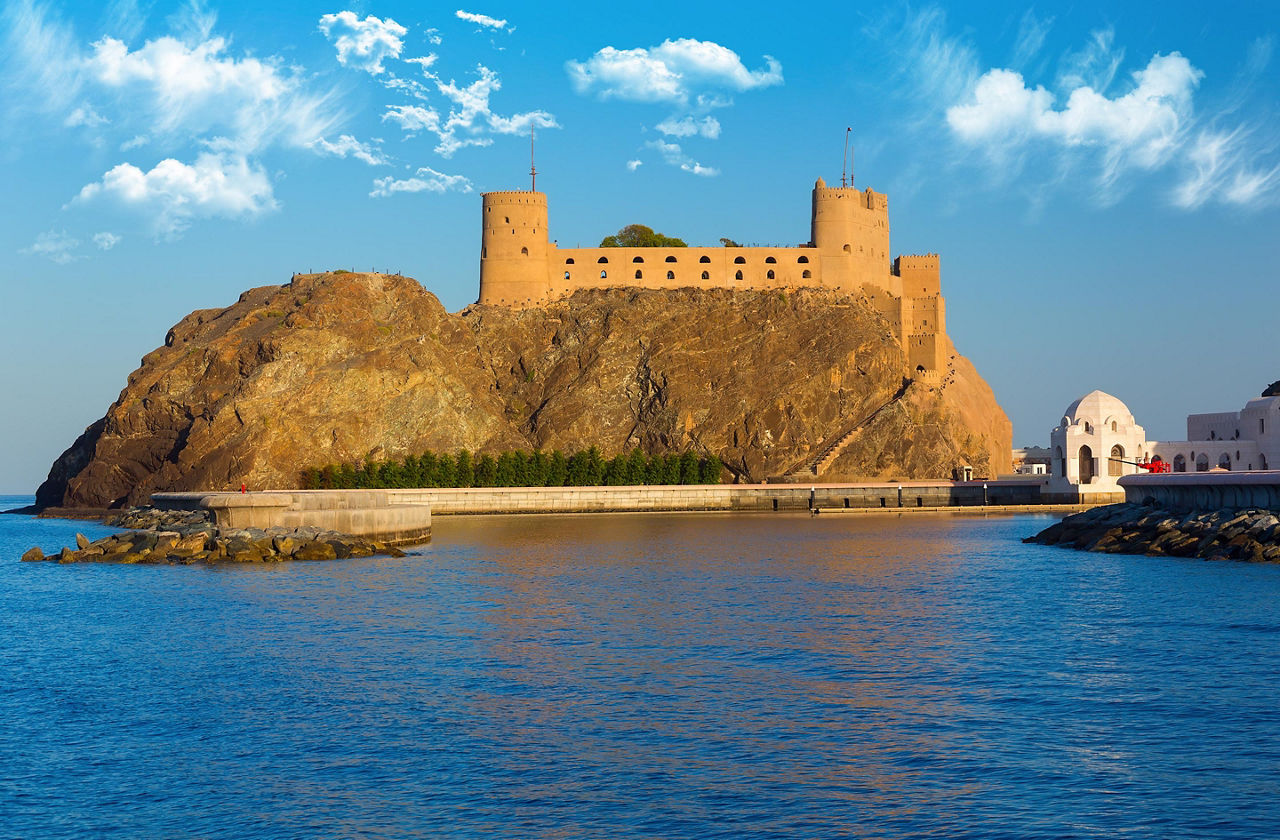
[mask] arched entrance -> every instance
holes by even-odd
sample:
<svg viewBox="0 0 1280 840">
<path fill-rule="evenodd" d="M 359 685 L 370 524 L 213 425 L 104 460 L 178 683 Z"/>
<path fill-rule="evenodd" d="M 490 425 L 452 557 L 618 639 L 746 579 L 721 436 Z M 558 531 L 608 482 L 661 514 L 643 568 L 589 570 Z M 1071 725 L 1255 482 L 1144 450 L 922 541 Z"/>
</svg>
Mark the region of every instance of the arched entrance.
<svg viewBox="0 0 1280 840">
<path fill-rule="evenodd" d="M 1091 449 L 1087 444 L 1080 447 L 1078 457 L 1078 471 L 1080 484 L 1091 484 L 1095 474 L 1094 467 L 1094 460 Z"/>
<path fill-rule="evenodd" d="M 1111 448 L 1111 454 L 1108 463 L 1108 475 L 1113 476 L 1118 476 L 1123 475 L 1123 465 L 1122 460 L 1125 454 L 1123 447 L 1119 445 L 1116 445 Z"/>
</svg>

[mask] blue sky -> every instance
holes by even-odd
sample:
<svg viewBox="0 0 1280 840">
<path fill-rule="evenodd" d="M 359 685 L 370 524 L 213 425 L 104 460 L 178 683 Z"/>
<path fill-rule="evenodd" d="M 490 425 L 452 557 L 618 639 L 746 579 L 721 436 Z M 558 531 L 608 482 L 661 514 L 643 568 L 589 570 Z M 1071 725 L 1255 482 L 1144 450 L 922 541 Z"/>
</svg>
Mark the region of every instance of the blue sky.
<svg viewBox="0 0 1280 840">
<path fill-rule="evenodd" d="M 0 491 L 31 491 L 63 448 L 114 399 L 139 361 L 187 311 L 229 305 L 245 288 L 286 282 L 292 272 L 336 268 L 395 270 L 418 278 L 453 311 L 475 300 L 478 270 L 480 191 L 527 186 L 530 128 L 537 128 L 538 187 L 549 194 L 552 236 L 564 245 L 589 244 L 633 221 L 694 242 L 797 243 L 808 239 L 809 191 L 815 178 L 839 179 L 845 126 L 854 128 L 856 184 L 889 193 L 895 253 L 940 252 L 950 334 L 992 385 L 1015 425 L 1015 444 L 1043 443 L 1065 404 L 1096 387 L 1125 399 L 1153 438 L 1181 438 L 1189 411 L 1234 410 L 1280 375 L 1276 338 L 1280 216 L 1280 84 L 1276 55 L 1278 4 L 1102 3 L 1018 7 L 1008 4 L 645 4 L 585 8 L 580 4 L 264 3 L 121 0 L 91 4 L 6 0 L 0 17 L 1 251 L 7 255 L 0 320 Z"/>
</svg>

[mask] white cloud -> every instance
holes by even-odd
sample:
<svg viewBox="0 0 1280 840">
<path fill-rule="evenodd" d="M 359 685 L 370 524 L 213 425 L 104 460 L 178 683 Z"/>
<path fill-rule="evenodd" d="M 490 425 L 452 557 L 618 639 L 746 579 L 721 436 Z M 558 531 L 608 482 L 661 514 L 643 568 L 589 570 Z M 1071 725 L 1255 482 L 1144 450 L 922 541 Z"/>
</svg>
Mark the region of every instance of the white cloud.
<svg viewBox="0 0 1280 840">
<path fill-rule="evenodd" d="M 487 146 L 493 143 L 491 135 L 515 135 L 528 133 L 532 128 L 551 128 L 559 127 L 552 114 L 539 110 L 504 116 L 492 112 L 490 96 L 502 86 L 497 74 L 481 64 L 477 68 L 478 80 L 462 87 L 454 81 L 446 82 L 428 73 L 440 94 L 454 104 L 446 118 L 434 108 L 409 105 L 390 106 L 381 119 L 400 126 L 406 132 L 426 131 L 435 134 L 440 140 L 434 151 L 448 159 L 459 149 L 469 146 Z"/>
<path fill-rule="evenodd" d="M 470 22 L 482 27 L 494 29 L 508 29 L 508 21 L 505 19 L 498 19 L 482 14 L 468 12 L 461 10 L 457 10 L 454 15 L 459 19 Z"/>
<path fill-rule="evenodd" d="M 225 143 L 247 154 L 277 141 L 303 147 L 324 134 L 340 119 L 329 95 L 308 93 L 298 71 L 285 71 L 277 62 L 225 56 L 227 41 L 217 37 L 192 45 L 167 36 L 146 43 L 141 49 L 131 51 L 123 42 L 108 37 L 96 42 L 84 67 L 94 81 L 126 98 L 125 106 L 143 113 L 150 134 L 186 137 L 214 132 Z"/>
<path fill-rule="evenodd" d="M 1172 194 L 1174 204 L 1185 209 L 1194 209 L 1212 201 L 1229 204 L 1248 205 L 1271 203 L 1280 184 L 1280 166 L 1274 166 L 1269 169 L 1258 169 L 1251 166 L 1246 134 L 1240 129 L 1231 132 L 1217 131 L 1202 131 L 1190 142 L 1186 154 L 1188 173 Z"/>
<path fill-rule="evenodd" d="M 390 160 L 382 154 L 381 150 L 369 144 L 358 141 L 353 135 L 339 135 L 337 142 L 330 142 L 323 138 L 318 138 L 310 144 L 312 148 L 321 153 L 344 158 L 350 156 L 374 166 L 390 164 Z"/>
<path fill-rule="evenodd" d="M 399 58 L 403 48 L 403 39 L 408 30 L 390 18 L 383 20 L 371 15 L 362 20 L 352 11 L 344 11 L 333 14 L 326 14 L 320 19 L 319 26 L 322 32 L 336 47 L 340 64 L 377 75 L 384 72 L 383 61 L 389 58 Z"/>
<path fill-rule="evenodd" d="M 100 115 L 90 105 L 80 105 L 71 112 L 63 123 L 67 127 L 85 127 L 94 128 L 110 123 L 108 119 Z"/>
<path fill-rule="evenodd" d="M 639 167 L 643 166 L 643 161 L 638 159 L 633 159 L 626 162 L 626 167 L 629 171 L 633 172 L 637 171 Z"/>
<path fill-rule="evenodd" d="M 120 151 L 128 151 L 145 145 L 150 142 L 150 138 L 144 134 L 138 134 L 120 144 Z"/>
<path fill-rule="evenodd" d="M 58 264 L 67 264 L 85 257 L 71 253 L 80 245 L 79 240 L 68 234 L 65 230 L 57 231 L 51 230 L 46 232 L 39 234 L 33 244 L 20 250 L 20 253 L 45 257 Z"/>
<path fill-rule="evenodd" d="M 1132 89 L 1111 99 L 1086 85 L 1072 89 L 1062 109 L 1054 108 L 1054 96 L 1041 87 L 1029 88 L 1020 74 L 1004 69 L 991 70 L 977 80 L 970 102 L 947 109 L 946 121 L 957 138 L 971 145 L 988 145 L 997 155 L 1011 147 L 1042 139 L 1063 148 L 1095 148 L 1101 155 L 1101 184 L 1108 187 L 1127 168 L 1153 169 L 1169 162 L 1181 147 L 1184 127 L 1191 115 L 1192 95 L 1203 74 L 1177 52 L 1165 56 L 1156 54 L 1144 69 L 1134 73 Z"/>
<path fill-rule="evenodd" d="M 15 0 L 4 4 L 0 12 L 0 79 L 5 91 L 5 110 L 11 117 L 22 112 L 68 113 L 79 96 L 83 84 L 81 55 L 71 28 L 53 15 L 47 7 L 37 5 L 30 0 Z"/>
<path fill-rule="evenodd" d="M 574 87 L 579 94 L 593 94 L 602 99 L 617 99 L 636 102 L 665 103 L 686 106 L 703 91 L 727 91 L 741 92 L 783 83 L 780 63 L 770 56 L 765 56 L 766 68 L 749 71 L 735 52 L 714 42 L 683 39 L 669 40 L 652 48 L 617 49 L 607 45 L 586 61 L 569 61 L 565 65 Z"/>
<path fill-rule="evenodd" d="M 704 166 L 685 153 L 679 144 L 669 143 L 659 140 L 653 140 L 644 145 L 658 151 L 666 163 L 696 175 L 705 176 L 715 176 L 719 174 L 719 170 L 711 167 Z"/>
<path fill-rule="evenodd" d="M 699 119 L 689 116 L 678 118 L 673 116 L 657 124 L 656 129 L 664 134 L 677 137 L 700 136 L 709 139 L 715 139 L 719 137 L 721 130 L 721 124 L 714 117 L 708 116 Z"/>
<path fill-rule="evenodd" d="M 104 231 L 93 234 L 92 240 L 96 247 L 105 251 L 110 250 L 122 241 L 122 237 L 113 233 Z"/>
<path fill-rule="evenodd" d="M 277 207 L 270 180 L 262 169 L 242 156 L 203 152 L 192 165 L 172 159 L 163 160 L 147 173 L 129 163 L 120 164 L 105 173 L 101 180 L 84 186 L 75 201 L 88 203 L 106 197 L 150 216 L 157 235 L 172 236 L 178 234 L 196 218 L 237 218 L 254 217 Z"/>
<path fill-rule="evenodd" d="M 374 180 L 374 189 L 368 194 L 372 197 L 388 197 L 396 193 L 414 193 L 426 191 L 440 193 L 451 191 L 469 193 L 473 190 L 469 179 L 461 175 L 450 175 L 438 172 L 428 167 L 424 167 L 417 170 L 414 177 L 402 180 L 389 177 Z"/>
</svg>

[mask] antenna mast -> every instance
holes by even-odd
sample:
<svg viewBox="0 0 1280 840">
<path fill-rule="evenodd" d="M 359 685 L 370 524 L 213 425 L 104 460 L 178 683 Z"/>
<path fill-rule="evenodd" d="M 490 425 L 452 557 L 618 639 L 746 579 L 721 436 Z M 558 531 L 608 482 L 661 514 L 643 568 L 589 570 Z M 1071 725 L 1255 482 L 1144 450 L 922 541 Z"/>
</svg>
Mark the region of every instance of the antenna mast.
<svg viewBox="0 0 1280 840">
<path fill-rule="evenodd" d="M 531 141 L 530 145 L 531 161 L 531 191 L 536 192 L 536 170 L 534 152 L 534 145 L 536 137 L 536 128 L 531 127 Z"/>
<path fill-rule="evenodd" d="M 849 140 L 851 131 L 851 127 L 847 127 L 844 145 L 844 163 L 842 169 L 842 182 L 841 187 L 848 187 L 850 183 L 848 176 Z"/>
</svg>

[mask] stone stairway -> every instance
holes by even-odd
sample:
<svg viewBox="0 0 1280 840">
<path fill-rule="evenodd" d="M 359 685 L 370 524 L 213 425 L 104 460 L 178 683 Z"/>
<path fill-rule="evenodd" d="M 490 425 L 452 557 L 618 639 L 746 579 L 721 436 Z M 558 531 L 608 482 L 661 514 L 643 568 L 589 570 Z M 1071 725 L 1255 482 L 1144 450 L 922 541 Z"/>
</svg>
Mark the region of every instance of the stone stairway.
<svg viewBox="0 0 1280 840">
<path fill-rule="evenodd" d="M 893 397 L 870 413 L 852 428 L 840 434 L 821 449 L 816 457 L 808 459 L 786 473 L 784 478 L 789 481 L 806 481 L 815 479 L 828 469 L 843 452 L 860 434 L 864 428 L 901 399 L 910 384 L 907 380 Z"/>
</svg>

